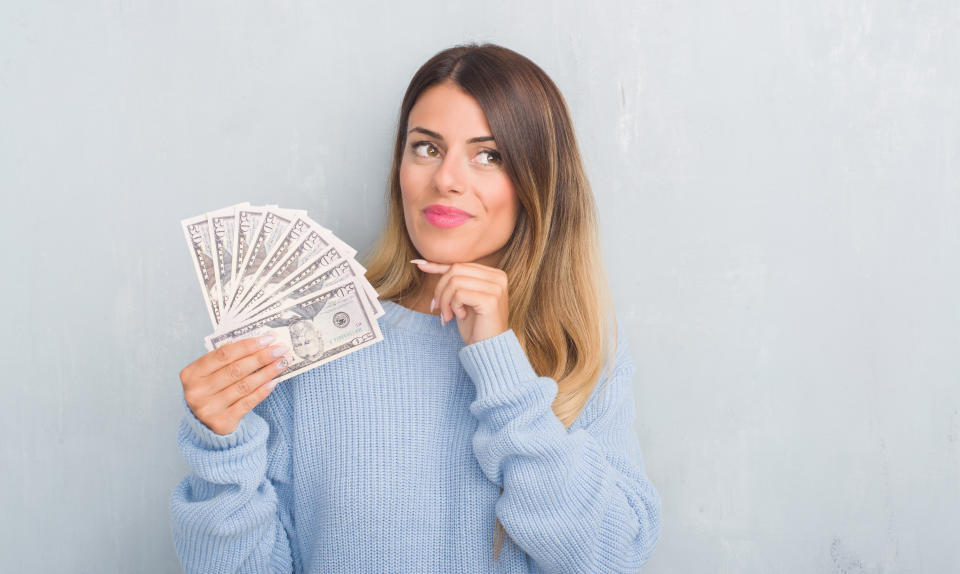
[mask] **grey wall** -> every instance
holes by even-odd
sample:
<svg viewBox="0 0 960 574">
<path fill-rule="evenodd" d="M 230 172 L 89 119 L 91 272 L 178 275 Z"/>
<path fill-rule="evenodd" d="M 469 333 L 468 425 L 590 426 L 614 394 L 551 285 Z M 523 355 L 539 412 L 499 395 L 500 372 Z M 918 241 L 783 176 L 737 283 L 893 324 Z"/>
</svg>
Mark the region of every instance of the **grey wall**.
<svg viewBox="0 0 960 574">
<path fill-rule="evenodd" d="M 960 511 L 960 168 L 960 6 L 955 2 L 602 2 L 371 3 L 364 9 L 300 2 L 10 2 L 0 5 L 0 186 L 5 214 L 0 229 L 3 260 L 2 403 L 0 422 L 0 570 L 7 572 L 178 572 L 167 507 L 170 492 L 187 471 L 174 442 L 181 409 L 178 370 L 203 352 L 202 338 L 210 329 L 178 222 L 182 218 L 243 200 L 304 208 L 362 252 L 381 227 L 392 130 L 405 86 L 418 66 L 439 49 L 468 40 L 499 42 L 530 57 L 551 75 L 567 97 L 601 213 L 607 266 L 637 364 L 638 423 L 648 473 L 663 495 L 663 538 L 645 571 L 655 573 L 949 572 L 960 569 L 957 533 Z"/>
</svg>

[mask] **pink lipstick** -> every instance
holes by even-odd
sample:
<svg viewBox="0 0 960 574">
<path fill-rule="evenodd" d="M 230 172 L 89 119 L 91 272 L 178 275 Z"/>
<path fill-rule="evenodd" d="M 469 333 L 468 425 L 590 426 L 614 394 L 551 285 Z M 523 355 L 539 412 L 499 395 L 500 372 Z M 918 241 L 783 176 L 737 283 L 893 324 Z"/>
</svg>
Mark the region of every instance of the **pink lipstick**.
<svg viewBox="0 0 960 574">
<path fill-rule="evenodd" d="M 423 210 L 424 215 L 428 222 L 438 227 L 445 228 L 450 228 L 457 227 L 473 217 L 471 214 L 456 208 L 439 204 L 433 204 Z"/>
</svg>

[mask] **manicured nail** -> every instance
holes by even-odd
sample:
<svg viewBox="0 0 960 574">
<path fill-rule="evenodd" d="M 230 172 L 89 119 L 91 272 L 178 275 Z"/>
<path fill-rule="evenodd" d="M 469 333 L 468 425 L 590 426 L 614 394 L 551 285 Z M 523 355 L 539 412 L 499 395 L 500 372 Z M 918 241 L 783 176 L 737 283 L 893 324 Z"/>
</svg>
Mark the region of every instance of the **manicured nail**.
<svg viewBox="0 0 960 574">
<path fill-rule="evenodd" d="M 278 371 L 282 371 L 286 369 L 288 365 L 288 362 L 286 358 L 282 359 L 276 363 L 275 367 Z"/>
<path fill-rule="evenodd" d="M 267 383 L 267 388 L 268 390 L 272 389 L 278 384 L 279 380 L 275 379 L 273 379 Z"/>
<path fill-rule="evenodd" d="M 273 335 L 266 335 L 258 339 L 258 345 L 261 347 L 265 347 L 276 339 Z"/>
<path fill-rule="evenodd" d="M 425 260 L 421 259 L 414 259 L 409 261 L 411 262 L 409 263 L 420 264 L 425 264 L 429 263 Z"/>
<path fill-rule="evenodd" d="M 431 314 L 434 310 L 435 306 L 436 303 L 435 298 L 433 298 L 431 299 L 430 308 L 430 312 Z"/>
<path fill-rule="evenodd" d="M 271 350 L 271 354 L 275 357 L 279 357 L 284 355 L 288 353 L 290 349 L 286 346 L 281 345 Z"/>
</svg>

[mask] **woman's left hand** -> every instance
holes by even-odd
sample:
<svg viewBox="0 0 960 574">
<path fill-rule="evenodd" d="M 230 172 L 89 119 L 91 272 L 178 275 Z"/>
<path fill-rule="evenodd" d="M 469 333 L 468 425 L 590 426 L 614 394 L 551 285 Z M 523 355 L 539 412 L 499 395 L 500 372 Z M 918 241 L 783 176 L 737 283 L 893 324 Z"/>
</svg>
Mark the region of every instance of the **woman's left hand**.
<svg viewBox="0 0 960 574">
<path fill-rule="evenodd" d="M 441 319 L 444 324 L 455 316 L 462 339 L 468 345 L 501 334 L 509 329 L 508 280 L 506 273 L 500 269 L 476 263 L 463 263 L 443 264 L 429 262 L 417 264 L 419 268 L 426 273 L 442 274 L 433 296 L 435 302 L 441 313 Z"/>
</svg>

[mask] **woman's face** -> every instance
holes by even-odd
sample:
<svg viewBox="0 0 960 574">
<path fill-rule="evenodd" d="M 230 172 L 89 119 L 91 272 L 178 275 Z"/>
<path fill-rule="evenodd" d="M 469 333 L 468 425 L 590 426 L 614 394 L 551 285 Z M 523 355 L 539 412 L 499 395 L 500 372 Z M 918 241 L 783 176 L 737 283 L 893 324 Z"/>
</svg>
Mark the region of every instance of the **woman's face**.
<svg viewBox="0 0 960 574">
<path fill-rule="evenodd" d="M 413 244 L 423 258 L 436 263 L 476 262 L 491 266 L 495 265 L 515 226 L 519 204 L 512 184 L 503 166 L 484 114 L 476 101 L 451 83 L 433 85 L 420 95 L 409 114 L 406 138 L 399 175 L 406 226 Z M 444 208 L 454 208 L 465 213 L 460 214 Z"/>
</svg>

